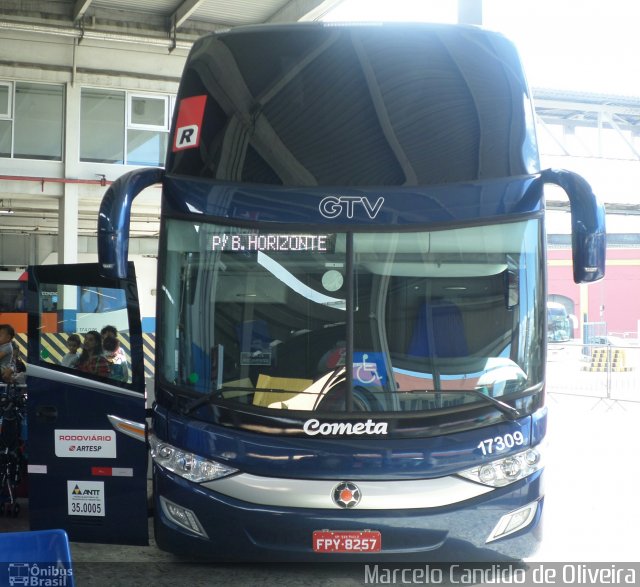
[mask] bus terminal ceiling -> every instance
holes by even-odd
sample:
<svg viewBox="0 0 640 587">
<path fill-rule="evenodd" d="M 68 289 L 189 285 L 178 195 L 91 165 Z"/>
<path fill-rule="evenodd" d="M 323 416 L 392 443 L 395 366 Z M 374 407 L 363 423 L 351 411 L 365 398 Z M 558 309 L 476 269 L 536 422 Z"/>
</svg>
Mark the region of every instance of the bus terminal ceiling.
<svg viewBox="0 0 640 587">
<path fill-rule="evenodd" d="M 48 82 L 109 87 L 175 94 L 186 55 L 193 42 L 204 34 L 243 25 L 317 19 L 343 0 L 142 0 L 132 3 L 128 0 L 1 0 L 0 5 L 0 81 Z M 82 167 L 68 157 L 69 145 L 64 145 L 62 161 L 3 159 L 0 168 L 0 237 L 1 249 L 6 249 L 17 235 L 57 235 L 65 214 L 62 196 L 76 191 L 77 235 L 95 235 L 98 205 L 108 185 L 132 167 L 120 165 Z M 132 216 L 132 236 L 154 237 L 158 231 L 159 190 L 155 189 L 140 197 Z M 68 138 L 78 132 L 69 115 L 62 133 Z M 117 59 L 105 59 L 105 49 L 126 57 Z M 0 265 L 14 262 L 4 260 L 0 254 Z"/>
<path fill-rule="evenodd" d="M 50 82 L 67 84 L 68 96 L 73 84 L 175 94 L 186 54 L 194 40 L 206 33 L 242 25 L 319 19 L 344 0 L 140 0 L 133 5 L 127 0 L 30 0 L 1 0 L 0 6 L 0 81 Z M 120 165 L 81 166 L 66 154 L 74 151 L 65 145 L 62 161 L 2 159 L 0 175 L 0 236 L 3 250 L 13 235 L 45 235 L 56 237 L 66 215 L 66 223 L 76 235 L 95 236 L 98 205 L 107 185 L 132 167 Z M 640 100 L 615 102 L 615 97 L 586 95 L 533 88 L 539 126 L 538 135 L 544 135 L 548 124 L 596 125 L 604 107 L 622 132 L 640 125 Z M 138 198 L 133 211 L 132 236 L 155 238 L 158 229 L 159 189 Z M 595 190 L 607 203 L 607 211 L 627 215 L 640 213 L 638 205 L 608 205 L 618 201 L 608 188 Z M 459 0 L 460 19 L 471 22 L 481 17 L 482 0 Z M 79 133 L 69 106 L 63 135 L 69 137 Z M 67 193 L 76 199 L 76 210 L 65 210 L 62 200 Z M 130 58 L 105 60 L 105 50 Z M 637 162 L 637 151 L 632 160 L 616 162 L 626 168 Z M 557 162 L 554 158 L 553 165 L 572 168 L 572 162 Z M 566 203 L 549 206 L 565 209 Z M 69 213 L 77 216 L 69 225 Z M 0 265 L 8 263 L 0 257 Z"/>
</svg>

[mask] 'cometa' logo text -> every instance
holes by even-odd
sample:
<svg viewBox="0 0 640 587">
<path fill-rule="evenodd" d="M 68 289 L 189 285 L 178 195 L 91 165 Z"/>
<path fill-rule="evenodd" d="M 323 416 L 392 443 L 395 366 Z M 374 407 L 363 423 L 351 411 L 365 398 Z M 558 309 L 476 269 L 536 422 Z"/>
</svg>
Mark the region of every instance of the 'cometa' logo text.
<svg viewBox="0 0 640 587">
<path fill-rule="evenodd" d="M 333 219 L 343 215 L 350 219 L 354 217 L 356 206 L 362 207 L 370 219 L 375 219 L 384 203 L 384 197 L 379 197 L 373 204 L 367 197 L 357 196 L 327 196 L 320 201 L 319 210 L 322 216 L 329 219 Z"/>
<path fill-rule="evenodd" d="M 387 434 L 388 423 L 384 422 L 375 422 L 369 418 L 366 422 L 351 423 L 345 422 L 325 423 L 321 423 L 316 419 L 310 419 L 305 422 L 303 426 L 303 430 L 306 434 L 311 436 L 320 435 L 324 436 L 333 435 L 372 435 Z"/>
</svg>

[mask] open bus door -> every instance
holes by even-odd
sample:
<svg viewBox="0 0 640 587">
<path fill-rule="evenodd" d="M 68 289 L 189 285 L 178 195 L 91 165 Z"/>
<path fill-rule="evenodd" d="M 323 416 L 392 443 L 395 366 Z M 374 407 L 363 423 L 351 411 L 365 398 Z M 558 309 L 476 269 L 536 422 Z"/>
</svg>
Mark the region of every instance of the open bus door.
<svg viewBox="0 0 640 587">
<path fill-rule="evenodd" d="M 27 416 L 28 426 L 27 455 L 28 460 L 30 525 L 32 530 L 59 528 L 65 529 L 72 541 L 147 545 L 148 540 L 147 499 L 147 452 L 145 417 L 145 393 L 141 328 L 134 265 L 129 262 L 127 278 L 121 279 L 105 278 L 98 273 L 98 264 L 56 265 L 29 267 L 28 318 Z M 120 367 L 116 369 L 100 360 L 89 364 L 88 372 L 63 365 L 67 338 L 74 332 L 84 339 L 89 331 L 100 331 L 105 325 L 113 325 L 118 329 L 119 352 Z M 52 312 L 58 317 L 54 324 L 48 317 Z"/>
</svg>

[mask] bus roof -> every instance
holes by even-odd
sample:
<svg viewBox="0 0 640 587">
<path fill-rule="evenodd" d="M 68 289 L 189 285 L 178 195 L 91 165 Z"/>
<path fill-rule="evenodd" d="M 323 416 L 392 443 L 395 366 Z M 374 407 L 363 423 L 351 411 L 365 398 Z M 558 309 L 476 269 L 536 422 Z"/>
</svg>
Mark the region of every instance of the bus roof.
<svg viewBox="0 0 640 587">
<path fill-rule="evenodd" d="M 502 35 L 470 26 L 419 24 L 348 25 L 300 23 L 291 25 L 253 26 L 205 36 L 194 45 L 186 64 L 180 89 L 166 168 L 168 173 L 235 182 L 292 186 L 420 186 L 535 174 L 539 167 L 529 92 L 515 47 Z"/>
</svg>

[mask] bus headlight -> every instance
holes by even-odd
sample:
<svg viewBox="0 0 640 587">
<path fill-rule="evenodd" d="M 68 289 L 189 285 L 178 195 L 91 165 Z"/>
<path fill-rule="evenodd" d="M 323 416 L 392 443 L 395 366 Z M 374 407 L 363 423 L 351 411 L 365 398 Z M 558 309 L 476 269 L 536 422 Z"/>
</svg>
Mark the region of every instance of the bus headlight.
<svg viewBox="0 0 640 587">
<path fill-rule="evenodd" d="M 160 440 L 153 434 L 149 434 L 150 451 L 153 460 L 157 465 L 174 473 L 185 479 L 198 483 L 210 481 L 236 473 L 238 470 L 220 463 L 206 459 L 193 453 L 180 449 L 166 442 Z"/>
<path fill-rule="evenodd" d="M 526 477 L 537 471 L 543 467 L 541 454 L 537 447 L 534 447 L 507 457 L 493 461 L 457 473 L 463 477 L 481 484 L 493 487 L 502 487 Z"/>
</svg>

